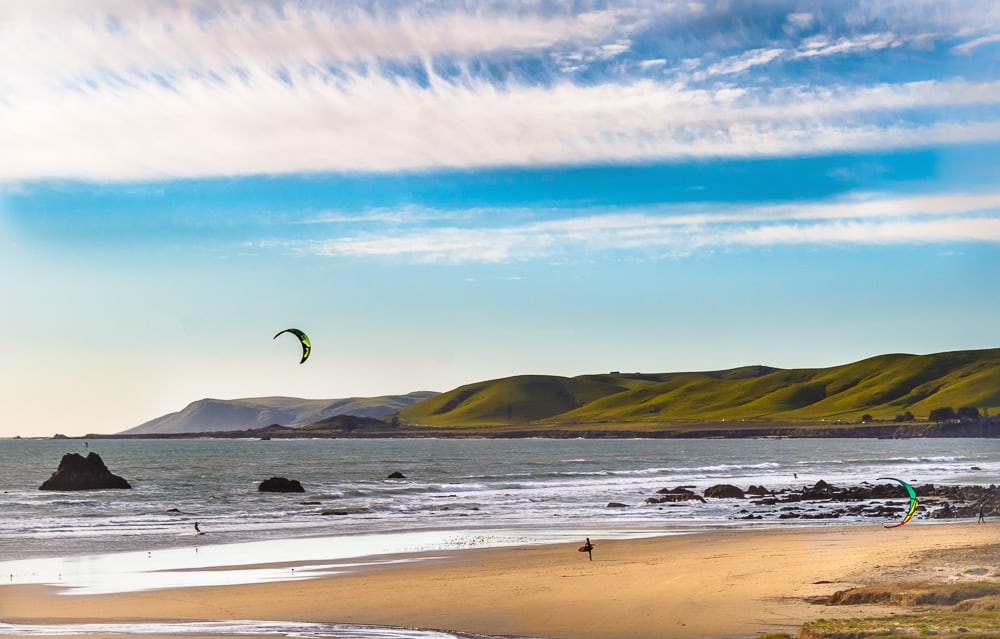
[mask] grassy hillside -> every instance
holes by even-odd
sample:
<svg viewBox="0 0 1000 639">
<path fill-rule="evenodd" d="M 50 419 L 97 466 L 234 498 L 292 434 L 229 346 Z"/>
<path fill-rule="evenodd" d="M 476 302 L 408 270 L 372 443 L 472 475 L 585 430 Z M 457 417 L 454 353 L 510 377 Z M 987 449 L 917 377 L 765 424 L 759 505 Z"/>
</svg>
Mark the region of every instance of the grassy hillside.
<svg viewBox="0 0 1000 639">
<path fill-rule="evenodd" d="M 601 397 L 626 391 L 630 386 L 615 382 L 615 376 L 599 376 L 593 379 L 535 375 L 526 375 L 470 384 L 423 401 L 400 411 L 400 419 L 408 423 L 430 424 L 444 426 L 475 426 L 532 422 L 561 414 L 589 403 Z"/>
<path fill-rule="evenodd" d="M 550 376 L 520 376 L 466 385 L 399 411 L 402 422 L 442 427 L 467 426 L 503 426 L 532 423 L 551 427 L 612 424 L 654 424 L 756 421 L 785 422 L 858 421 L 864 413 L 885 421 L 908 411 L 923 419 L 935 408 L 971 406 L 997 413 L 1000 409 L 1000 349 L 919 355 L 889 354 L 829 368 L 783 370 L 758 366 L 719 371 L 652 374 L 599 374 L 570 378 Z"/>
</svg>

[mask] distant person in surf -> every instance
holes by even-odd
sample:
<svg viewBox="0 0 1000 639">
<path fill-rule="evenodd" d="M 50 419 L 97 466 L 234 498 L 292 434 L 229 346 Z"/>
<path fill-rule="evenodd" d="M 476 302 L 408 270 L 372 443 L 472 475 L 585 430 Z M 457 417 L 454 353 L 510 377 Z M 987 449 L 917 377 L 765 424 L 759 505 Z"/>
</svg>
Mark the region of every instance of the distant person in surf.
<svg viewBox="0 0 1000 639">
<path fill-rule="evenodd" d="M 201 532 L 199 525 L 200 524 L 196 521 L 194 524 L 195 531 L 200 534 Z"/>
<path fill-rule="evenodd" d="M 585 541 L 585 544 L 578 549 L 581 552 L 587 552 L 590 560 L 592 561 L 592 551 L 594 547 L 588 536 Z"/>
</svg>

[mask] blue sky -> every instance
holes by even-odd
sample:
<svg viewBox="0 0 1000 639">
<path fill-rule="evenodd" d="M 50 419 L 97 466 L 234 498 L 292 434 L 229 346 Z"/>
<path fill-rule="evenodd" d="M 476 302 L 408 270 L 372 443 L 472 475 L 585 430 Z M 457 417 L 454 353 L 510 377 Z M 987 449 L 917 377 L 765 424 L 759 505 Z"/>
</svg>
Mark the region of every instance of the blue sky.
<svg viewBox="0 0 1000 639">
<path fill-rule="evenodd" d="M 1000 7 L 990 1 L 744 2 L 256 2 L 40 0 L 0 4 L 0 401 L 6 409 L 0 436 L 118 432 L 204 397 L 298 396 L 335 398 L 451 388 L 469 382 L 523 373 L 706 370 L 748 365 L 829 366 L 888 352 L 924 353 L 1000 346 Z M 291 325 L 313 336 L 313 357 L 300 367 L 294 343 L 270 338 Z"/>
</svg>

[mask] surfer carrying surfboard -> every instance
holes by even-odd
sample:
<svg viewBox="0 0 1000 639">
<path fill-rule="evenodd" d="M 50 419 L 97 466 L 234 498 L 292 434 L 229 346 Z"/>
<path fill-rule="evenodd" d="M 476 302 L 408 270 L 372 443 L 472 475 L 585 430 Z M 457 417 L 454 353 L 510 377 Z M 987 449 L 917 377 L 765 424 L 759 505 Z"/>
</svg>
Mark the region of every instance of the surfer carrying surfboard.
<svg viewBox="0 0 1000 639">
<path fill-rule="evenodd" d="M 590 560 L 592 561 L 592 551 L 594 547 L 588 536 L 585 541 L 585 544 L 578 549 L 581 552 L 587 552 Z"/>
</svg>

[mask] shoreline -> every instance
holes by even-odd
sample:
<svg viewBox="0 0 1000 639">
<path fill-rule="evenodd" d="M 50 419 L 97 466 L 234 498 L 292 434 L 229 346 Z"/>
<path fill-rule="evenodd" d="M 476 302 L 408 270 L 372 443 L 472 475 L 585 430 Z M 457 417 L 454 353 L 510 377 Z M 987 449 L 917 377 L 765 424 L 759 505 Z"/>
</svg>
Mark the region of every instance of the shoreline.
<svg viewBox="0 0 1000 639">
<path fill-rule="evenodd" d="M 103 440 L 240 439 L 266 440 L 275 439 L 881 439 L 1000 438 L 995 417 L 975 422 L 946 423 L 926 422 L 891 422 L 885 421 L 832 423 L 827 421 L 780 422 L 762 421 L 734 422 L 679 422 L 647 423 L 625 422 L 616 424 L 572 423 L 556 426 L 541 424 L 496 425 L 477 427 L 406 426 L 348 430 L 338 429 L 310 429 L 282 426 L 269 426 L 255 429 L 180 433 L 128 433 L 72 435 L 59 434 L 39 439 L 70 440 Z"/>
<path fill-rule="evenodd" d="M 7 575 L 7 585 L 54 587 L 70 596 L 111 594 L 169 589 L 306 579 L 364 569 L 384 563 L 405 563 L 439 558 L 442 554 L 474 550 L 550 545 L 578 540 L 589 534 L 598 534 L 604 539 L 633 539 L 696 533 L 698 529 L 615 528 L 611 529 L 526 528 L 439 528 L 396 533 L 380 532 L 338 535 L 310 535 L 250 541 L 212 543 L 210 534 L 188 537 L 204 541 L 195 545 L 101 553 L 93 553 L 0 561 L 0 576 Z M 267 561 L 247 561 L 245 557 L 268 557 Z"/>
<path fill-rule="evenodd" d="M 54 586 L 0 584 L 0 621 L 16 624 L 67 624 L 67 628 L 87 623 L 255 620 L 396 626 L 495 636 L 544 637 L 548 639 L 646 639 L 679 636 L 695 639 L 710 639 L 780 632 L 795 633 L 801 624 L 812 619 L 858 616 L 855 606 L 825 607 L 808 600 L 885 579 L 962 579 L 962 567 L 928 558 L 927 553 L 949 549 L 964 550 L 1000 543 L 1000 524 L 992 520 L 986 523 L 912 523 L 896 530 L 869 525 L 720 530 L 638 539 L 604 539 L 594 535 L 594 561 L 575 550 L 582 541 L 406 554 L 404 563 L 375 563 L 341 573 L 298 580 L 90 595 L 64 595 Z M 256 555 L 244 569 L 276 568 Z M 864 615 L 887 613 L 885 607 L 865 605 Z"/>
</svg>

